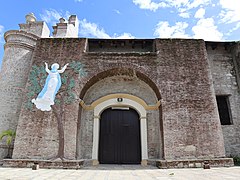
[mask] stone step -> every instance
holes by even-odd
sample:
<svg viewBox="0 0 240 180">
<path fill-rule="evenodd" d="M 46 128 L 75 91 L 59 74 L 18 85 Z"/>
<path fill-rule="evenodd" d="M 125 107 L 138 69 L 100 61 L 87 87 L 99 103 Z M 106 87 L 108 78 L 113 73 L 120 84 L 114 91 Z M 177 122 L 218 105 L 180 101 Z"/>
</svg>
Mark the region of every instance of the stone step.
<svg viewBox="0 0 240 180">
<path fill-rule="evenodd" d="M 210 159 L 194 159 L 176 160 L 156 160 L 156 166 L 161 169 L 174 168 L 203 168 L 205 163 L 211 167 L 230 167 L 234 166 L 234 163 L 232 158 L 212 158 L 214 159 L 208 158 Z"/>
<path fill-rule="evenodd" d="M 84 160 L 63 160 L 63 161 L 59 159 L 55 160 L 48 160 L 30 159 L 4 159 L 3 162 L 3 167 L 7 167 L 24 168 L 32 168 L 34 165 L 35 164 L 39 165 L 39 168 L 50 169 L 78 169 L 82 168 L 83 164 L 84 164 Z"/>
</svg>

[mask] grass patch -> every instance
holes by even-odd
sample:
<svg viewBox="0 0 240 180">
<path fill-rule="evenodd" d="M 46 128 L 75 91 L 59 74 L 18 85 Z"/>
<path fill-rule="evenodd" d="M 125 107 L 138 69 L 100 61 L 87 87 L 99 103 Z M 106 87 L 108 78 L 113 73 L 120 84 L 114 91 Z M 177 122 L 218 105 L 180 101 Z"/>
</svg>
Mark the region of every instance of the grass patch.
<svg viewBox="0 0 240 180">
<path fill-rule="evenodd" d="M 236 166 L 240 166 L 240 157 L 236 156 L 230 156 L 230 158 L 233 158 L 234 164 Z"/>
</svg>

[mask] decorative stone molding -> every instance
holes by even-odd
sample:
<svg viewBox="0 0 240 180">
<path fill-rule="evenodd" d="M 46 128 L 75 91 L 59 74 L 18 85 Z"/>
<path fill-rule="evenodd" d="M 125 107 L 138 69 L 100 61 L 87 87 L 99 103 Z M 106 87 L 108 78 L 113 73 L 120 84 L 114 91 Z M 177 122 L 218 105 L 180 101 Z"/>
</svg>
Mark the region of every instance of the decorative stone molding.
<svg viewBox="0 0 240 180">
<path fill-rule="evenodd" d="M 84 101 L 82 100 L 80 101 L 80 105 L 86 110 L 92 110 L 99 104 L 107 100 L 112 99 L 122 98 L 123 99 L 129 99 L 134 101 L 138 103 L 142 106 L 143 106 L 145 110 L 154 110 L 158 109 L 161 104 L 161 100 L 157 101 L 155 105 L 150 105 L 146 104 L 146 102 L 138 97 L 128 94 L 111 94 L 106 96 L 105 96 L 95 101 L 90 105 L 86 105 Z M 119 103 L 115 105 L 118 106 L 120 106 L 124 104 L 124 102 Z"/>
<path fill-rule="evenodd" d="M 36 22 L 36 18 L 33 13 L 30 13 L 25 16 L 26 22 L 27 23 L 31 23 Z"/>
<path fill-rule="evenodd" d="M 4 35 L 4 38 L 6 42 L 5 46 L 4 44 L 4 49 L 6 49 L 8 47 L 19 47 L 33 51 L 35 47 L 37 40 L 39 37 L 35 35 L 24 31 L 10 30 L 11 31 L 7 31 Z"/>
</svg>

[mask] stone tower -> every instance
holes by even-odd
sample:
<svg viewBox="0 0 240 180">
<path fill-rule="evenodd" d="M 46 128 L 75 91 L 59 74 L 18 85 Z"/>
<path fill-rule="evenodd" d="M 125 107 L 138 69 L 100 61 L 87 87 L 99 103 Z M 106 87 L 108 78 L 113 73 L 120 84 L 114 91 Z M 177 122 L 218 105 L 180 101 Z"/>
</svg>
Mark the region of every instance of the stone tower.
<svg viewBox="0 0 240 180">
<path fill-rule="evenodd" d="M 36 43 L 39 38 L 44 37 L 49 37 L 50 32 L 45 22 L 41 21 L 37 21 L 34 15 L 31 13 L 26 16 L 26 23 L 19 24 L 21 30 L 11 30 L 6 32 L 4 36 L 6 43 L 4 47 L 4 54 L 2 64 L 2 68 L 0 76 L 0 132 L 9 129 L 16 130 L 17 123 L 21 108 L 23 91 L 25 87 L 28 75 L 29 70 L 31 65 L 31 60 Z M 4 157 L 6 153 L 3 146 L 0 150 L 0 158 Z"/>
</svg>

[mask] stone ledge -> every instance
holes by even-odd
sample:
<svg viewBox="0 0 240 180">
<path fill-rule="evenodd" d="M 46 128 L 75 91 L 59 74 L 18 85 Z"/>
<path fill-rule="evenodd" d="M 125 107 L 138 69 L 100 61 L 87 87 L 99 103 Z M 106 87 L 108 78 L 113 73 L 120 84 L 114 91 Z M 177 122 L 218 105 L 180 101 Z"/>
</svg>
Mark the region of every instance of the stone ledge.
<svg viewBox="0 0 240 180">
<path fill-rule="evenodd" d="M 145 52 L 90 52 L 88 51 L 83 54 L 86 56 L 110 56 L 108 55 L 115 56 L 157 56 L 157 52 L 149 52 L 151 51 Z"/>
<path fill-rule="evenodd" d="M 84 161 L 85 160 L 67 160 L 63 161 L 59 160 L 54 161 L 48 160 L 30 159 L 4 159 L 3 162 L 3 167 L 7 167 L 24 168 L 33 168 L 31 167 L 35 164 L 33 163 L 38 163 L 40 168 L 51 169 L 78 169 L 82 168 Z"/>
<path fill-rule="evenodd" d="M 205 162 L 207 162 L 210 166 L 211 167 L 230 167 L 234 166 L 233 159 L 231 158 L 216 158 L 212 159 L 208 158 L 210 159 L 196 159 L 178 160 L 156 160 L 156 166 L 161 169 L 172 168 L 203 168 L 204 161 Z"/>
</svg>

